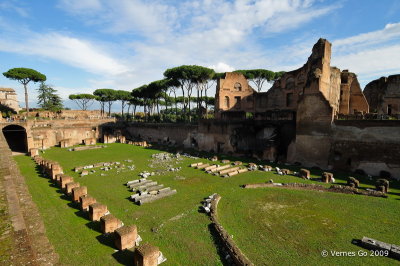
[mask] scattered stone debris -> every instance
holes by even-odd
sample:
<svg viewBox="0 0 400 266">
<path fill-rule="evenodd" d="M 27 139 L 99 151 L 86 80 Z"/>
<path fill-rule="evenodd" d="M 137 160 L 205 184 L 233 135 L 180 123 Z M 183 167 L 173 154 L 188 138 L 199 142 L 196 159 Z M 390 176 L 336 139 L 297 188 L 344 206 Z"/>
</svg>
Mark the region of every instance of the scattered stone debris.
<svg viewBox="0 0 400 266">
<path fill-rule="evenodd" d="M 379 253 L 376 255 L 381 254 L 385 256 L 389 256 L 398 260 L 400 260 L 400 245 L 390 244 L 370 238 L 366 237 L 363 237 L 360 242 L 359 244 L 363 247 L 367 249 L 372 250 Z"/>
<path fill-rule="evenodd" d="M 201 202 L 202 204 L 202 206 L 200 206 L 200 210 L 206 212 L 208 215 L 211 211 L 211 203 L 217 195 L 217 193 L 215 193 L 206 198 Z"/>
<path fill-rule="evenodd" d="M 107 148 L 107 146 L 105 145 L 95 145 L 93 146 L 81 146 L 73 148 L 68 149 L 68 151 L 76 151 L 91 150 L 96 149 Z"/>
<path fill-rule="evenodd" d="M 180 167 L 175 167 L 174 165 L 178 164 L 182 159 L 180 154 L 179 153 L 175 154 L 169 153 L 158 153 L 152 155 L 151 158 L 149 165 L 150 168 L 157 168 L 157 174 L 163 174 L 166 172 L 170 171 L 174 171 L 175 172 L 180 170 Z"/>
<path fill-rule="evenodd" d="M 96 172 L 93 168 L 100 168 L 100 170 L 104 171 L 108 171 L 114 169 L 118 169 L 116 173 L 120 173 L 123 170 L 129 169 L 127 170 L 132 171 L 135 169 L 135 165 L 131 165 L 125 166 L 125 164 L 121 164 L 120 162 L 100 162 L 102 163 L 98 163 L 74 168 L 74 171 L 77 172 L 81 171 L 81 176 L 84 176 L 90 174 L 96 173 Z M 132 160 L 124 160 L 131 163 L 132 163 Z M 90 172 L 86 170 L 88 169 L 92 169 Z M 101 176 L 105 176 L 102 173 Z"/>
<path fill-rule="evenodd" d="M 132 192 L 136 192 L 129 198 L 137 204 L 140 205 L 154 201 L 171 195 L 176 194 L 177 190 L 173 190 L 169 187 L 165 188 L 163 184 L 158 184 L 158 182 L 146 179 L 147 178 L 141 178 L 143 179 L 133 180 L 126 183 L 126 184 Z"/>
</svg>

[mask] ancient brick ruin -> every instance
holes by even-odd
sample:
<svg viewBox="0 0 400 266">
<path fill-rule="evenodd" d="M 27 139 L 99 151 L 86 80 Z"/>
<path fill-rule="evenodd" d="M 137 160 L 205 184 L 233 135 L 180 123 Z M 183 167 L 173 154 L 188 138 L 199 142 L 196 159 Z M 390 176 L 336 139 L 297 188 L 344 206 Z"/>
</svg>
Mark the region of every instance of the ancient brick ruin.
<svg viewBox="0 0 400 266">
<path fill-rule="evenodd" d="M 382 77 L 367 84 L 364 90 L 365 97 L 367 98 L 370 108 L 374 112 L 379 114 L 396 115 L 400 115 L 400 75 L 392 75 L 388 77 Z"/>
</svg>

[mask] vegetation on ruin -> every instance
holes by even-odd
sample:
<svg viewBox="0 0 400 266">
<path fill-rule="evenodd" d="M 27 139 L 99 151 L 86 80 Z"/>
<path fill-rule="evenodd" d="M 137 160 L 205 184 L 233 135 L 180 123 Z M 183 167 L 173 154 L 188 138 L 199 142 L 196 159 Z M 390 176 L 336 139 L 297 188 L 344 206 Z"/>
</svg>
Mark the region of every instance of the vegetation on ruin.
<svg viewBox="0 0 400 266">
<path fill-rule="evenodd" d="M 396 243 L 400 237 L 395 222 L 399 220 L 400 186 L 398 181 L 390 183 L 389 199 L 353 195 L 307 191 L 295 191 L 276 188 L 244 189 L 240 186 L 247 183 L 261 183 L 271 179 L 275 182 L 288 182 L 315 183 L 322 171 L 310 170 L 314 180 L 310 181 L 291 176 L 280 176 L 272 172 L 264 172 L 258 171 L 245 173 L 229 178 L 223 178 L 207 174 L 202 171 L 188 167 L 190 163 L 199 161 L 212 163 L 205 159 L 192 159 L 184 158 L 172 167 L 183 166 L 180 172 L 166 172 L 162 175 L 151 176 L 151 179 L 179 191 L 175 195 L 141 206 L 136 205 L 127 198 L 132 194 L 123 184 L 138 177 L 138 173 L 145 170 L 154 171 L 159 168 L 150 168 L 151 155 L 162 151 L 155 149 L 149 149 L 123 144 L 107 144 L 109 148 L 75 152 L 70 152 L 66 149 L 52 148 L 46 151 L 43 156 L 60 163 L 67 174 L 73 176 L 76 181 L 88 187 L 89 194 L 108 206 L 110 211 L 127 225 L 136 224 L 143 240 L 157 246 L 168 259 L 165 265 L 221 265 L 221 258 L 209 229 L 210 219 L 203 213 L 198 212 L 201 200 L 215 192 L 222 196 L 218 210 L 221 222 L 245 254 L 257 265 L 267 262 L 271 264 L 305 263 L 316 264 L 325 263 L 319 255 L 322 249 L 357 250 L 363 249 L 351 244 L 352 239 L 358 239 L 367 236 L 391 243 Z M 75 265 L 80 264 L 91 265 L 125 263 L 132 259 L 132 252 L 115 252 L 110 239 L 103 236 L 98 231 L 98 223 L 89 222 L 46 178 L 41 178 L 35 170 L 34 162 L 27 156 L 16 156 L 17 160 L 33 198 L 39 209 L 44 220 L 48 236 L 61 258 L 61 263 Z M 83 177 L 72 171 L 72 168 L 98 162 L 119 161 L 127 165 L 126 159 L 131 159 L 136 167 L 134 171 L 123 170 L 117 174 L 116 169 L 106 172 L 96 169 L 96 173 Z M 326 264 L 387 264 L 394 261 L 388 258 L 362 258 L 356 257 L 333 260 L 329 258 L 325 259 Z M 360 175 L 351 175 L 360 180 L 362 189 L 374 187 L 375 179 L 370 180 Z M 335 173 L 336 183 L 346 184 L 348 175 L 344 173 Z M 284 166 L 292 170 L 299 168 Z"/>
</svg>

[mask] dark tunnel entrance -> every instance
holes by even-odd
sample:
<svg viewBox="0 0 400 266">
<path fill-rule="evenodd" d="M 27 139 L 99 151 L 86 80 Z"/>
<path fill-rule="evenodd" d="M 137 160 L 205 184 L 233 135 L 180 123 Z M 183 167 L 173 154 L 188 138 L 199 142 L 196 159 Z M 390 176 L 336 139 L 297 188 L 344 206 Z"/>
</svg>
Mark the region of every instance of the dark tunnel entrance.
<svg viewBox="0 0 400 266">
<path fill-rule="evenodd" d="M 9 125 L 5 127 L 4 127 L 2 131 L 10 149 L 14 152 L 23 152 L 23 153 L 27 152 L 27 136 L 25 128 L 17 125 Z"/>
</svg>

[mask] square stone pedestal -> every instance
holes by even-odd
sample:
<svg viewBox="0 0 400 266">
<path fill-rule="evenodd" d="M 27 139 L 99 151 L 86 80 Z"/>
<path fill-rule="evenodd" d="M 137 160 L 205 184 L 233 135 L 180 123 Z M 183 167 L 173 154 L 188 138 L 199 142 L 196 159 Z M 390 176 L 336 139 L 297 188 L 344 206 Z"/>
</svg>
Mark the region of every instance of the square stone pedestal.
<svg viewBox="0 0 400 266">
<path fill-rule="evenodd" d="M 89 204 L 89 217 L 91 221 L 99 221 L 101 217 L 105 215 L 108 211 L 107 206 L 99 203 Z"/>
<path fill-rule="evenodd" d="M 134 265 L 137 266 L 157 266 L 158 264 L 158 258 L 160 254 L 160 251 L 158 247 L 150 245 L 149 243 L 145 243 L 137 248 L 136 249 L 134 253 Z"/>
<path fill-rule="evenodd" d="M 123 226 L 115 230 L 115 244 L 117 248 L 117 249 L 122 250 L 131 248 L 135 246 L 135 242 L 137 237 L 137 229 L 136 225 L 132 225 L 130 226 Z"/>
<path fill-rule="evenodd" d="M 111 233 L 122 226 L 122 222 L 117 218 L 111 214 L 108 214 L 100 218 L 101 226 L 102 233 Z"/>
<path fill-rule="evenodd" d="M 81 196 L 86 195 L 87 193 L 87 188 L 86 186 L 82 186 L 82 187 L 73 188 L 72 191 L 72 200 L 75 202 L 79 202 Z"/>
</svg>

